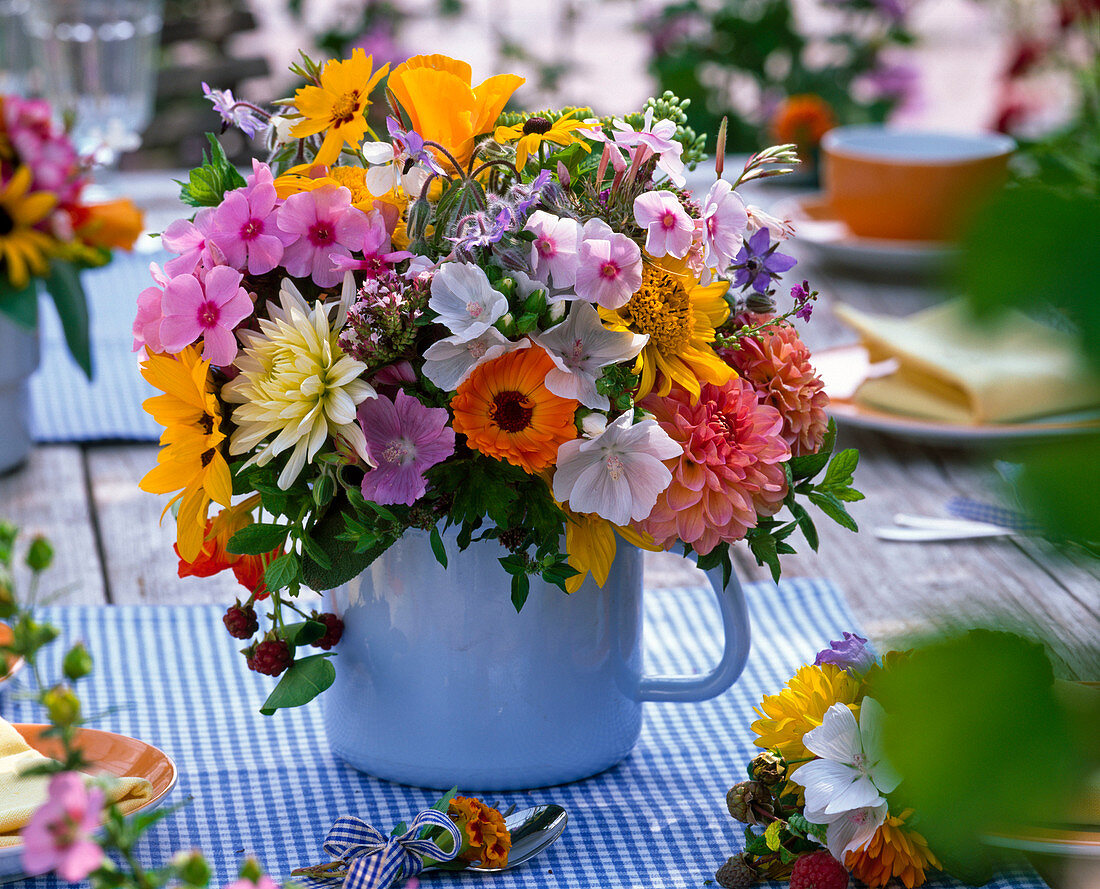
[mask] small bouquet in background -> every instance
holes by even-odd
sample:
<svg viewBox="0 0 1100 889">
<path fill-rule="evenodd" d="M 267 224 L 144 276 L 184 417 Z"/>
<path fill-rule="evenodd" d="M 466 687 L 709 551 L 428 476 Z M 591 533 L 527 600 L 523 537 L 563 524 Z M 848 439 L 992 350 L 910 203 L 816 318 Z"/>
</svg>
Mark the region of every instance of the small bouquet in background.
<svg viewBox="0 0 1100 889">
<path fill-rule="evenodd" d="M 790 878 L 791 889 L 845 889 L 850 874 L 873 889 L 880 889 L 895 879 L 909 889 L 923 885 L 929 872 L 943 867 L 917 828 L 917 813 L 892 801 L 902 779 L 882 754 L 883 707 L 875 697 L 876 681 L 906 654 L 890 651 L 879 661 L 861 637 L 847 632 L 813 661 L 799 669 L 778 694 L 764 697 L 757 711 L 760 718 L 751 725 L 758 746 L 766 749 L 748 764 L 749 780 L 733 786 L 727 794 L 727 807 L 734 819 L 745 824 L 745 851 L 729 859 L 717 872 L 716 881 L 726 889 L 740 889 L 760 881 Z"/>
<path fill-rule="evenodd" d="M 90 377 L 92 373 L 87 302 L 78 276 L 81 269 L 108 264 L 113 249 L 130 249 L 142 230 L 142 214 L 127 198 L 100 203 L 87 203 L 82 196 L 91 179 L 89 161 L 80 158 L 67 132 L 54 123 L 50 106 L 45 101 L 24 99 L 14 95 L 0 95 L 0 312 L 27 329 L 36 328 L 39 280 L 54 299 L 72 357 Z"/>
</svg>

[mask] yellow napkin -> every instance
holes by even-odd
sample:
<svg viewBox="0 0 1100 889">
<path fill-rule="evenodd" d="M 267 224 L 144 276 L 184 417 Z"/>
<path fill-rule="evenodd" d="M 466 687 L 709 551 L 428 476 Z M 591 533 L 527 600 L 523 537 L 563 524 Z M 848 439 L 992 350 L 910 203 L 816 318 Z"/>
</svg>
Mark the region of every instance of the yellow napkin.
<svg viewBox="0 0 1100 889">
<path fill-rule="evenodd" d="M 31 748 L 10 724 L 0 718 L 0 848 L 20 844 L 19 830 L 26 825 L 33 813 L 47 797 L 48 776 L 22 776 L 22 772 L 33 765 L 46 761 L 46 757 Z M 152 795 L 152 786 L 147 779 L 132 777 L 123 777 L 111 782 L 107 790 L 108 799 L 117 804 L 123 813 L 127 813 L 147 803 Z"/>
<path fill-rule="evenodd" d="M 1089 373 L 1078 354 L 1072 336 L 1039 323 L 1016 311 L 1009 312 L 996 327 L 978 327 L 959 301 L 951 301 L 902 318 L 869 314 L 841 304 L 834 309 L 837 316 L 858 330 L 873 362 L 896 358 L 899 367 L 894 373 L 865 381 L 856 392 L 856 401 L 875 408 L 956 423 L 991 423 L 1015 421 L 1100 406 L 1100 382 Z"/>
</svg>

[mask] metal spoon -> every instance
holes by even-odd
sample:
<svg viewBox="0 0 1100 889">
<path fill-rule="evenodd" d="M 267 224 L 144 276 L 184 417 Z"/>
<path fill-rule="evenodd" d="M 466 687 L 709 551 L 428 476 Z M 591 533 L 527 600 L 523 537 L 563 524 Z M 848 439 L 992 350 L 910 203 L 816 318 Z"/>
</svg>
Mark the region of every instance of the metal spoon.
<svg viewBox="0 0 1100 889">
<path fill-rule="evenodd" d="M 507 866 L 501 867 L 468 866 L 461 870 L 482 873 L 497 873 L 520 866 L 543 851 L 557 840 L 563 832 L 567 823 L 567 814 L 561 806 L 551 804 L 536 806 L 517 811 L 505 818 L 505 824 L 511 835 L 511 847 Z M 426 866 L 423 871 L 451 868 Z"/>
</svg>

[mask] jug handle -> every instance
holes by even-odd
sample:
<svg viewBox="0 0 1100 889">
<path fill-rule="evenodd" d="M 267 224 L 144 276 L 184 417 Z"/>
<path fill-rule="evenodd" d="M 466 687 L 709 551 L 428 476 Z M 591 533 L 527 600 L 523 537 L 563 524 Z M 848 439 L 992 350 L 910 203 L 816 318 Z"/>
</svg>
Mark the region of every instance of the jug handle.
<svg viewBox="0 0 1100 889">
<path fill-rule="evenodd" d="M 731 573 L 729 584 L 724 586 L 721 565 L 705 571 L 717 598 L 724 632 L 724 650 L 720 660 L 713 670 L 701 676 L 645 676 L 640 679 L 636 699 L 640 701 L 675 702 L 696 702 L 710 699 L 726 691 L 742 673 L 750 648 L 750 624 L 745 597 L 735 570 Z"/>
</svg>

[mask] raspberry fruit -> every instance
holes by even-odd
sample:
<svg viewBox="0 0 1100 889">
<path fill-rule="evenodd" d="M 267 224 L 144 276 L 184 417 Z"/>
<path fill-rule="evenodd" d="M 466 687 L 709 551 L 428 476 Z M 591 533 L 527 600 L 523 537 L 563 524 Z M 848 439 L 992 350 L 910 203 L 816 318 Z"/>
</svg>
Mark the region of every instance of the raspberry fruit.
<svg viewBox="0 0 1100 889">
<path fill-rule="evenodd" d="M 246 655 L 246 662 L 251 670 L 267 675 L 276 676 L 284 672 L 293 662 L 292 654 L 289 646 L 285 641 L 275 638 L 270 638 L 262 641 L 253 648 L 250 655 Z"/>
<path fill-rule="evenodd" d="M 326 624 L 326 633 L 312 645 L 327 651 L 331 649 L 340 641 L 344 628 L 343 622 L 337 615 L 330 613 L 322 613 L 312 612 L 311 619 Z"/>
<path fill-rule="evenodd" d="M 847 889 L 849 882 L 849 875 L 845 867 L 826 850 L 800 856 L 795 863 L 790 879 L 790 889 Z"/>
<path fill-rule="evenodd" d="M 743 855 L 740 854 L 729 858 L 718 870 L 715 875 L 716 882 L 725 889 L 746 889 L 756 884 L 759 878 L 756 872 L 746 861 Z"/>
<path fill-rule="evenodd" d="M 238 602 L 229 608 L 223 617 L 223 622 L 231 636 L 238 639 L 248 639 L 258 630 L 259 626 L 255 610 L 250 606 L 243 606 Z"/>
</svg>

